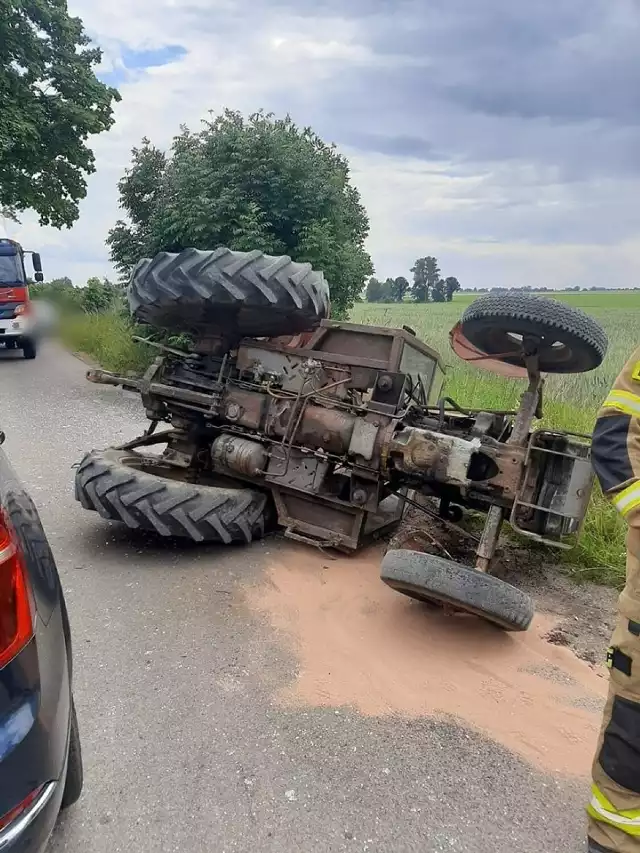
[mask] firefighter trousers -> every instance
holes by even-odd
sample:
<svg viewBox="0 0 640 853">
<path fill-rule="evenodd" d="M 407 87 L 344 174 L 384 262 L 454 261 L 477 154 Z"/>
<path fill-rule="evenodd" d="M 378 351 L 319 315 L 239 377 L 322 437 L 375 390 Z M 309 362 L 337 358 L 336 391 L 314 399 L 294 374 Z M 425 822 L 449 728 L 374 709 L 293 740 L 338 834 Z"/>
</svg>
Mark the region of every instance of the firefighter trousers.
<svg viewBox="0 0 640 853">
<path fill-rule="evenodd" d="M 640 528 L 630 527 L 627 538 L 627 568 L 626 585 L 619 599 L 618 617 L 607 656 L 610 673 L 609 693 L 603 716 L 603 723 L 593 765 L 591 799 L 587 809 L 589 818 L 588 837 L 588 853 L 640 853 Z"/>
</svg>

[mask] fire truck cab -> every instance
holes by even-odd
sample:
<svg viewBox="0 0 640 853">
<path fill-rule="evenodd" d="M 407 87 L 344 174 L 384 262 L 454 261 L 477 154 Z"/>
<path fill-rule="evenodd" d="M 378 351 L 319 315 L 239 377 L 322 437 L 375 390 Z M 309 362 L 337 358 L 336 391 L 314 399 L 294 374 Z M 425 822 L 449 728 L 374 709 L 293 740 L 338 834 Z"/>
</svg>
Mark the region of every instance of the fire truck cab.
<svg viewBox="0 0 640 853">
<path fill-rule="evenodd" d="M 18 242 L 5 238 L 0 238 L 0 342 L 4 343 L 6 348 L 21 348 L 25 359 L 34 359 L 37 353 L 36 336 L 36 324 L 30 299 L 28 281 L 26 274 L 24 260 L 25 254 L 31 254 L 35 281 L 43 281 L 41 260 L 38 253 L 25 251 Z"/>
</svg>

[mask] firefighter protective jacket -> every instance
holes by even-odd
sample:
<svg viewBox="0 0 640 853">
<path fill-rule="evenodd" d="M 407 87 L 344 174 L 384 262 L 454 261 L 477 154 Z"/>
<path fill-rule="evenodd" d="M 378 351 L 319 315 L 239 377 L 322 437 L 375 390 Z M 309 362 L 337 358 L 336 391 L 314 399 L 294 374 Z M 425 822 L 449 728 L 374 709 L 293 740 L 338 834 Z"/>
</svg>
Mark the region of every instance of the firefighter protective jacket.
<svg viewBox="0 0 640 853">
<path fill-rule="evenodd" d="M 592 458 L 594 469 L 604 492 L 631 527 L 640 528 L 640 347 L 638 347 L 623 368 L 599 412 L 593 435 Z"/>
</svg>

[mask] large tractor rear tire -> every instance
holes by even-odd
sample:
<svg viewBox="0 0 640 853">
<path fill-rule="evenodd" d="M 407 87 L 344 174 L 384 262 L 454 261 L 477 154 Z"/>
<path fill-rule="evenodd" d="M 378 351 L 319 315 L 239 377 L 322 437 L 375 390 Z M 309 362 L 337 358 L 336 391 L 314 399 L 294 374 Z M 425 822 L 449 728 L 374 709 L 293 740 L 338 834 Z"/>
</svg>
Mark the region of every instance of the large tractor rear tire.
<svg viewBox="0 0 640 853">
<path fill-rule="evenodd" d="M 180 469 L 162 463 L 160 458 L 146 457 L 131 451 L 109 449 L 89 452 L 78 466 L 75 481 L 75 496 L 84 508 L 96 511 L 104 518 L 122 522 L 132 529 L 150 530 L 162 536 L 187 538 L 197 542 L 248 543 L 263 536 L 268 526 L 270 507 L 268 495 L 260 491 L 245 487 L 192 484 L 174 478 Z"/>
<path fill-rule="evenodd" d="M 220 248 L 210 252 L 189 248 L 177 254 L 162 252 L 152 259 L 142 260 L 134 270 L 129 289 L 129 302 L 132 313 L 141 322 L 169 330 L 189 333 L 197 337 L 222 335 L 232 340 L 244 337 L 273 337 L 296 334 L 313 328 L 329 314 L 329 287 L 322 272 L 315 272 L 310 264 L 293 262 L 288 256 L 275 257 L 266 255 L 259 251 L 243 252 Z"/>
<path fill-rule="evenodd" d="M 382 561 L 381 578 L 385 583 L 400 593 L 419 600 L 440 605 L 446 605 L 480 617 L 508 631 L 524 631 L 528 629 L 534 614 L 534 604 L 529 595 L 498 578 L 475 569 L 430 554 L 407 550 L 389 550 Z"/>
</svg>

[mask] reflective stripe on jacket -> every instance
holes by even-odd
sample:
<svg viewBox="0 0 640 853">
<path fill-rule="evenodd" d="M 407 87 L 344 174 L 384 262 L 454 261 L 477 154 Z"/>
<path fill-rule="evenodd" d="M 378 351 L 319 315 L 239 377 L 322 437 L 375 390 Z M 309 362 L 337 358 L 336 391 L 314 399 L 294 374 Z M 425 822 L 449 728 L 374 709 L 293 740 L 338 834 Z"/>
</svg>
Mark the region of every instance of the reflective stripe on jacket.
<svg viewBox="0 0 640 853">
<path fill-rule="evenodd" d="M 620 373 L 599 412 L 593 435 L 592 458 L 594 469 L 604 492 L 625 519 L 634 526 L 640 526 L 640 347 L 638 347 Z"/>
</svg>

